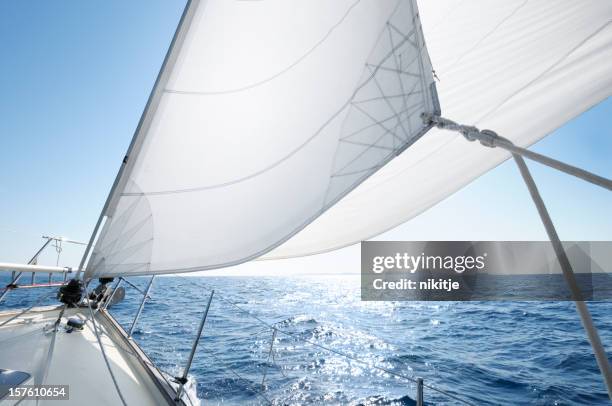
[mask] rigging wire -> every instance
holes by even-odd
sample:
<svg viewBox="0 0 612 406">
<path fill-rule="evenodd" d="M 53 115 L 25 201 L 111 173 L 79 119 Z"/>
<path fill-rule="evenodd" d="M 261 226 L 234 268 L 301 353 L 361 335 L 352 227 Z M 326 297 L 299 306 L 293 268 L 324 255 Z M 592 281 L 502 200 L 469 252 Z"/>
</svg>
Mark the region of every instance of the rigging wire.
<svg viewBox="0 0 612 406">
<path fill-rule="evenodd" d="M 597 364 L 603 377 L 609 397 L 612 399 L 612 368 L 598 333 L 597 329 L 594 325 L 591 315 L 585 302 L 567 254 L 560 240 L 543 200 L 524 160 L 520 155 L 513 153 L 513 157 L 524 180 L 544 226 L 549 237 L 559 263 L 561 267 L 568 286 L 580 317 L 583 326 L 593 350 Z"/>
<path fill-rule="evenodd" d="M 140 288 L 134 284 L 132 283 L 124 277 L 120 277 L 119 279 L 124 282 L 131 286 L 148 299 L 151 299 L 151 296 Z"/>
<path fill-rule="evenodd" d="M 255 320 L 266 328 L 273 331 L 267 362 L 272 358 L 274 364 L 285 378 L 289 378 L 277 364 L 273 347 L 278 332 L 287 336 L 301 340 L 309 344 L 340 356 L 350 360 L 384 372 L 392 376 L 399 378 L 418 384 L 418 379 L 399 373 L 395 372 L 387 368 L 381 367 L 343 352 L 300 337 L 296 334 L 281 330 L 276 326 L 282 322 L 270 323 L 255 315 L 239 306 L 235 303 L 217 293 L 216 297 L 226 303 Z M 431 390 L 463 404 L 473 406 L 474 404 L 451 393 L 426 383 L 422 385 Z M 241 380 L 248 381 L 232 368 L 229 366 L 223 366 L 224 362 L 209 350 L 203 347 L 219 364 L 220 367 L 230 372 Z M 265 399 L 268 404 L 273 404 L 273 402 L 259 391 L 252 388 L 248 388 L 253 393 Z M 163 335 L 152 332 L 148 334 L 165 339 Z M 267 371 L 267 367 L 263 374 L 262 387 L 264 386 Z M 258 335 L 266 330 L 262 330 L 253 335 Z M 169 373 L 163 371 L 162 376 Z M 213 290 L 204 288 L 206 290 L 211 291 Z"/>
<path fill-rule="evenodd" d="M 43 385 L 45 384 L 53 356 L 57 335 L 58 328 L 64 315 L 67 306 L 65 303 L 62 307 L 56 320 L 52 325 L 52 334 L 47 353 L 45 363 L 43 369 L 36 374 L 35 380 L 35 384 L 39 385 Z M 36 400 L 36 405 L 38 406 L 40 398 L 37 395 Z"/>
<path fill-rule="evenodd" d="M 273 353 L 273 348 L 275 341 L 277 333 L 277 329 L 275 328 L 274 327 L 273 331 L 268 354 L 265 365 L 265 367 L 263 375 L 261 384 L 262 390 L 265 390 L 265 381 L 267 374 L 269 360 Z"/>
<path fill-rule="evenodd" d="M 612 191 L 612 180 L 600 176 L 582 169 L 514 145 L 511 141 L 490 130 L 480 130 L 473 126 L 462 125 L 443 117 L 423 114 L 422 118 L 441 129 L 458 132 L 469 141 L 477 140 L 484 146 L 490 148 L 499 147 L 510 152 L 528 189 L 553 248 L 576 307 L 594 354 L 609 395 L 612 400 L 612 369 L 596 328 L 575 277 L 574 271 L 548 212 L 532 176 L 523 157 L 530 159 L 586 181 Z"/>
<path fill-rule="evenodd" d="M 225 370 L 230 372 L 242 381 L 251 382 L 242 376 L 234 369 L 227 365 L 223 366 L 223 361 L 212 352 L 205 348 L 205 351 L 215 359 L 220 367 Z M 264 399 L 268 404 L 272 405 L 273 403 L 268 397 L 264 395 L 262 391 L 257 390 L 245 385 L 251 392 Z"/>
<path fill-rule="evenodd" d="M 392 376 L 406 380 L 414 383 L 418 383 L 418 379 L 390 370 L 390 369 L 374 365 L 369 362 L 343 352 L 320 344 L 311 340 L 305 339 L 300 337 L 296 334 L 278 329 L 275 325 L 279 323 L 270 323 L 255 315 L 239 306 L 230 300 L 217 293 L 216 297 L 234 307 L 243 313 L 258 321 L 261 324 L 272 330 L 275 330 L 287 336 L 299 339 L 309 344 L 361 364 L 384 372 Z M 451 393 L 431 385 L 423 383 L 423 386 L 438 393 L 446 396 L 463 404 L 473 406 L 474 404 Z"/>
<path fill-rule="evenodd" d="M 62 241 L 61 239 L 57 239 L 55 240 L 54 241 L 54 247 L 56 251 L 57 255 L 56 260 L 56 266 L 59 266 L 60 257 L 63 249 L 62 245 Z"/>
<path fill-rule="evenodd" d="M 168 385 L 173 386 L 166 376 L 170 377 L 174 374 L 162 370 L 156 366 L 148 363 L 157 369 L 162 377 Z M 262 393 L 249 387 L 247 388 L 258 396 L 262 397 L 269 405 L 274 403 Z M 233 374 L 240 379 L 244 381 L 249 381 L 243 377 L 239 374 L 232 368 L 228 366 L 225 367 L 221 365 L 221 367 L 221 368 L 229 371 Z M 152 332 L 148 333 L 148 334 L 162 339 L 166 338 L 164 335 Z M 187 391 L 182 391 L 182 393 L 186 395 L 191 404 L 194 404 L 192 399 Z M 208 352 L 213 357 L 221 364 L 224 362 L 218 358 L 215 354 Z M 260 334 L 261 332 L 257 333 Z"/>
<path fill-rule="evenodd" d="M 110 364 L 105 351 L 104 347 L 97 329 L 97 325 L 95 319 L 94 313 L 92 309 L 90 300 L 86 299 L 87 301 L 87 306 L 88 306 L 94 333 L 100 347 L 103 358 L 112 380 L 117 393 L 123 405 L 123 406 L 127 406 L 127 404 L 120 389 L 117 381 Z M 85 287 L 86 293 L 86 298 L 89 298 L 89 290 Z"/>
<path fill-rule="evenodd" d="M 8 319 L 1 323 L 0 322 L 0 327 L 2 327 L 12 321 L 20 317 L 31 310 L 35 307 L 39 305 L 45 300 L 55 295 L 57 293 L 54 291 L 50 294 L 44 294 L 39 297 L 34 304 L 12 317 Z"/>
<path fill-rule="evenodd" d="M 477 140 L 484 146 L 492 148 L 497 147 L 504 149 L 516 156 L 524 157 L 583 180 L 608 190 L 612 191 L 612 180 L 585 170 L 565 163 L 549 157 L 515 145 L 509 140 L 490 130 L 480 130 L 476 127 L 459 124 L 451 120 L 445 118 L 424 113 L 422 117 L 424 121 L 433 124 L 441 129 L 459 132 L 469 141 L 473 141 Z"/>
</svg>

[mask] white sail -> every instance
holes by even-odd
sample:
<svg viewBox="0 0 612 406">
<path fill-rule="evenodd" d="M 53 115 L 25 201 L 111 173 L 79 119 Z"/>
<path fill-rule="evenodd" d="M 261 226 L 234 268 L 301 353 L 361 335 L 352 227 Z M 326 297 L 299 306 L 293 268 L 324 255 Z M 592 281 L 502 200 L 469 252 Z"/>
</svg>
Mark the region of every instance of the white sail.
<svg viewBox="0 0 612 406">
<path fill-rule="evenodd" d="M 144 117 L 137 139 L 144 143 L 139 153 L 133 153 L 105 214 L 109 216 L 88 266 L 88 274 L 169 272 L 202 269 L 236 263 L 260 255 L 293 234 L 355 184 L 339 184 L 333 174 L 340 168 L 334 163 L 358 154 L 359 143 L 374 145 L 375 135 L 359 134 L 352 144 L 343 142 L 342 122 L 357 123 L 370 117 L 355 116 L 353 104 L 317 132 L 345 93 L 347 101 L 367 72 L 354 60 L 376 55 L 375 49 L 390 45 L 380 42 L 396 7 L 412 5 L 405 1 L 361 1 L 349 2 L 299 1 L 233 2 L 211 1 L 190 7 L 195 13 L 189 30 L 161 89 L 159 107 Z M 491 128 L 520 146 L 529 146 L 612 93 L 612 3 L 598 0 L 552 2 L 545 0 L 442 0 L 419 3 L 424 36 L 440 81 L 437 85 L 445 116 L 461 122 Z M 421 213 L 507 158 L 508 153 L 465 142 L 460 136 L 434 129 L 294 236 L 263 258 L 282 258 L 328 251 L 373 237 Z M 414 26 L 410 17 L 394 22 L 392 33 L 410 34 Z M 364 169 L 386 149 L 366 146 L 368 159 L 354 161 Z M 422 73 L 427 75 L 428 60 L 422 47 Z M 435 102 L 423 99 L 423 110 L 435 109 Z M 387 138 L 383 147 L 399 147 Z M 371 171 L 386 161 L 381 158 Z"/>
<path fill-rule="evenodd" d="M 188 7 L 104 212 L 105 220 L 87 267 L 87 277 L 182 272 L 224 267 L 256 258 L 287 240 L 428 131 L 419 115 L 438 112 L 431 67 L 423 40 L 416 4 L 414 0 L 272 0 L 262 1 L 192 0 Z"/>
<path fill-rule="evenodd" d="M 419 2 L 423 31 L 433 66 L 440 81 L 436 84 L 444 116 L 463 123 L 491 129 L 522 147 L 529 146 L 612 94 L 612 2 L 596 0 L 573 1 L 525 0 L 437 0 Z M 416 216 L 508 158 L 509 154 L 503 150 L 485 148 L 477 143 L 470 143 L 455 133 L 433 129 L 413 146 L 379 171 L 292 239 L 267 255 L 267 258 L 291 257 L 328 251 L 371 238 Z M 478 212 L 464 212 L 457 215 L 472 216 L 478 221 Z"/>
</svg>

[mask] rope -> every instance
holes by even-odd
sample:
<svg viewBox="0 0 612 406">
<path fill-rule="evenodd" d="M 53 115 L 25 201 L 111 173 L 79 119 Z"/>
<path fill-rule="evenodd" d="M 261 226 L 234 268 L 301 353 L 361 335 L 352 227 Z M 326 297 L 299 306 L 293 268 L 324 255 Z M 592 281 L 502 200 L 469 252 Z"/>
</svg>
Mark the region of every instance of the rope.
<svg viewBox="0 0 612 406">
<path fill-rule="evenodd" d="M 577 282 L 570 262 L 541 196 L 523 157 L 530 159 L 588 182 L 606 189 L 612 191 L 612 180 L 600 176 L 579 168 L 517 146 L 507 139 L 490 130 L 479 130 L 477 127 L 462 125 L 445 118 L 426 113 L 421 116 L 425 123 L 432 124 L 439 128 L 459 132 L 469 141 L 477 140 L 483 145 L 490 148 L 499 147 L 511 152 L 538 212 L 552 245 L 575 304 L 584 328 L 592 348 L 599 368 L 604 380 L 610 399 L 612 399 L 612 369 L 596 328 Z"/>
<path fill-rule="evenodd" d="M 581 319 L 582 323 L 592 347 L 598 365 L 605 382 L 610 399 L 612 399 L 612 370 L 605 351 L 596 328 L 595 327 L 588 308 L 583 300 L 583 296 L 576 280 L 575 275 L 564 248 L 561 242 L 536 185 L 523 158 L 517 154 L 513 154 L 514 159 L 527 186 L 550 240 L 560 265 Z"/>
<path fill-rule="evenodd" d="M 278 329 L 274 328 L 270 344 L 270 347 L 266 361 L 265 367 L 263 375 L 261 385 L 263 390 L 264 389 L 265 391 L 265 379 L 267 374 L 268 364 L 269 361 L 271 356 L 272 356 L 274 343 L 276 338 L 277 330 Z"/>
<path fill-rule="evenodd" d="M 104 347 L 99 334 L 97 328 L 93 311 L 91 305 L 90 300 L 86 299 L 90 314 L 94 332 L 102 353 L 105 363 L 110 375 L 117 393 L 123 405 L 123 406 L 127 406 L 127 404 L 120 389 L 117 381 L 107 357 Z M 87 297 L 89 297 L 89 292 L 87 288 L 86 291 Z"/>
<path fill-rule="evenodd" d="M 289 378 L 278 364 L 275 357 L 275 351 L 274 351 L 271 353 L 272 357 L 272 361 L 274 366 L 276 366 L 276 367 L 284 378 Z"/>
<path fill-rule="evenodd" d="M 53 240 L 55 241 L 54 246 L 55 249 L 57 254 L 56 262 L 56 266 L 59 266 L 60 257 L 63 249 L 62 246 L 62 240 Z"/>
<path fill-rule="evenodd" d="M 47 237 L 42 237 L 48 239 L 28 262 L 28 264 L 35 264 L 37 261 L 39 256 L 52 241 L 54 239 Z M 19 272 L 13 279 L 11 282 L 0 295 L 0 301 L 12 290 L 11 286 L 16 284 L 21 277 L 24 272 Z M 32 284 L 34 284 L 34 279 L 35 271 L 32 274 Z"/>
<path fill-rule="evenodd" d="M 273 335 L 267 360 L 268 362 L 271 355 L 274 363 L 277 367 L 273 345 L 278 332 L 290 337 L 300 339 L 309 344 L 361 364 L 378 370 L 386 373 L 392 376 L 406 380 L 414 383 L 418 383 L 417 379 L 370 363 L 348 354 L 325 346 L 310 340 L 302 338 L 295 334 L 278 329 L 275 325 L 279 323 L 270 323 L 244 309 L 228 299 L 215 292 L 217 298 L 227 303 L 255 320 L 260 324 L 273 331 Z M 423 384 L 423 386 L 431 390 L 463 404 L 471 406 L 475 406 L 474 404 L 451 393 L 428 384 Z M 228 366 L 224 367 L 220 364 L 220 367 L 230 372 L 242 380 L 247 380 L 239 375 L 235 370 Z M 266 400 L 270 404 L 274 404 L 259 391 L 249 388 L 252 392 Z M 223 361 L 205 348 L 204 349 L 222 365 Z M 151 332 L 151 335 L 161 338 L 166 338 L 162 335 Z M 267 369 L 266 367 L 261 385 L 264 385 Z M 279 369 L 282 375 L 287 377 L 280 367 Z M 262 331 L 253 334 L 258 336 Z M 209 288 L 204 290 L 212 291 Z"/>
<path fill-rule="evenodd" d="M 53 294 L 41 295 L 35 303 L 31 306 L 22 311 L 16 315 L 8 319 L 1 323 L 0 322 L 0 327 L 1 327 L 7 324 L 13 320 L 20 317 L 21 316 L 28 312 L 35 307 L 42 303 L 44 300 L 49 298 L 55 295 L 55 292 L 51 293 Z"/>
<path fill-rule="evenodd" d="M 476 127 L 463 125 L 457 123 L 451 120 L 441 117 L 425 113 L 422 117 L 426 123 L 434 124 L 439 128 L 459 132 L 470 141 L 478 140 L 482 145 L 493 148 L 499 147 L 508 151 L 514 155 L 518 155 L 540 163 L 608 190 L 612 192 L 612 180 L 606 178 L 582 169 L 515 145 L 508 139 L 501 137 L 491 130 L 480 130 Z"/>
<path fill-rule="evenodd" d="M 603 177 L 598 175 L 562 162 L 534 152 L 514 145 L 509 141 L 500 137 L 497 145 L 513 153 L 540 163 L 568 174 L 577 177 L 595 185 L 599 186 L 612 192 L 612 180 Z"/>
<path fill-rule="evenodd" d="M 58 328 L 67 307 L 65 303 L 60 310 L 57 320 L 54 323 L 52 329 L 52 335 L 46 357 L 45 363 L 43 368 L 40 372 L 36 374 L 35 384 L 40 385 L 45 384 L 52 359 L 56 341 Z M 38 406 L 40 398 L 37 395 L 36 400 L 36 405 Z"/>
</svg>

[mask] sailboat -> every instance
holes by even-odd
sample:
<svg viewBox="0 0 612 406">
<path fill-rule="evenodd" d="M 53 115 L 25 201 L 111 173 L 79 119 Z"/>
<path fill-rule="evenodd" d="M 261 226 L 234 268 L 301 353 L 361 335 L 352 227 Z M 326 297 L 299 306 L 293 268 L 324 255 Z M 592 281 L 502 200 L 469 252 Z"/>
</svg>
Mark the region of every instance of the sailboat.
<svg viewBox="0 0 612 406">
<path fill-rule="evenodd" d="M 68 385 L 69 397 L 64 404 L 129 405 L 189 405 L 197 402 L 186 389 L 189 369 L 207 315 L 205 310 L 185 371 L 179 377 L 164 376 L 108 311 L 120 298 L 122 277 L 181 273 L 223 268 L 258 259 L 278 259 L 323 253 L 366 240 L 407 221 L 507 159 L 517 160 L 563 266 L 563 249 L 522 158 L 531 158 L 610 190 L 610 180 L 529 151 L 527 147 L 612 94 L 612 3 L 596 0 L 578 2 L 537 0 L 471 1 L 361 0 L 255 1 L 189 0 L 133 137 L 77 269 L 35 264 L 0 264 L 12 277 L 3 294 L 12 293 L 23 273 L 63 274 L 55 305 L 0 312 L 0 396 L 8 405 L 49 403 L 47 392 L 12 393 L 23 385 Z M 574 297 L 606 384 L 612 396 L 610 367 L 583 300 Z M 571 287 L 572 270 L 563 268 Z M 132 328 L 145 303 L 146 290 Z"/>
</svg>

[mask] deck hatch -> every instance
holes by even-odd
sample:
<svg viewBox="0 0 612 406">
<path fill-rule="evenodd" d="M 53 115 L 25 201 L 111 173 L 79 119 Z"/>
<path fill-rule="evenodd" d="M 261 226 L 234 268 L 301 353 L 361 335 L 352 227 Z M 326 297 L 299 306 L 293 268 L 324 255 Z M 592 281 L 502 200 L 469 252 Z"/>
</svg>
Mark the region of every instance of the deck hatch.
<svg viewBox="0 0 612 406">
<path fill-rule="evenodd" d="M 17 387 L 29 379 L 32 376 L 28 373 L 14 370 L 0 369 L 0 399 L 2 399 L 8 395 L 11 388 Z"/>
</svg>

